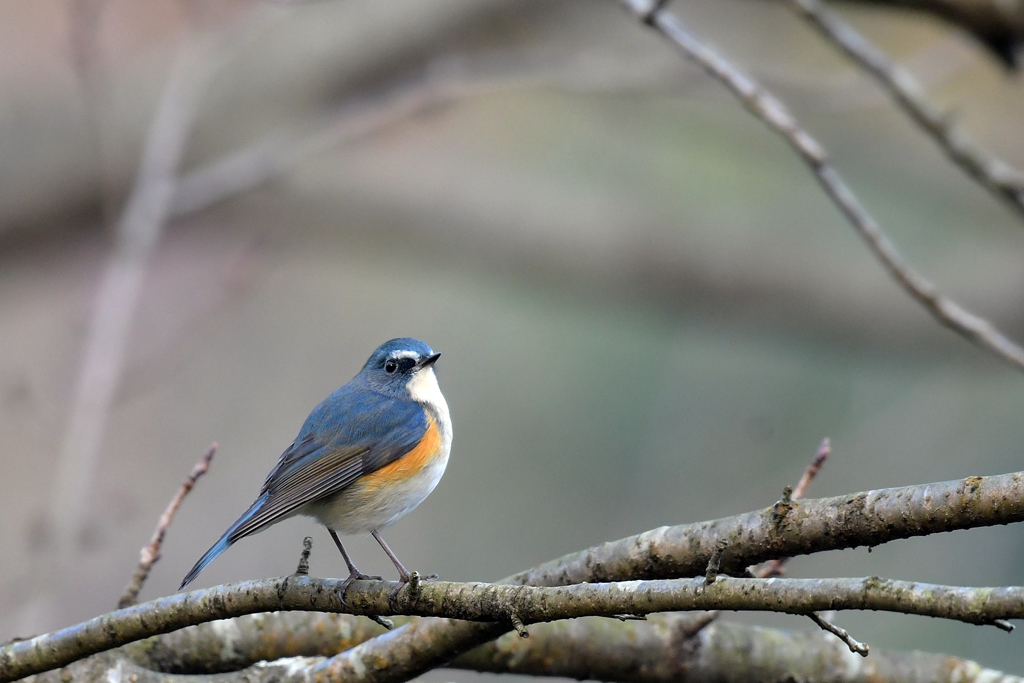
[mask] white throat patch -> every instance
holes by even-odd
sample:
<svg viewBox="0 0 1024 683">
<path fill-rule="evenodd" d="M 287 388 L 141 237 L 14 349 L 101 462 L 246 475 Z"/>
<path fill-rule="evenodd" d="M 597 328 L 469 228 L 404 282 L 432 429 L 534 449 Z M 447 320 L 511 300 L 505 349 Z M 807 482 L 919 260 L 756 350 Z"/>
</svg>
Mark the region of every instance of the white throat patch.
<svg viewBox="0 0 1024 683">
<path fill-rule="evenodd" d="M 428 367 L 415 372 L 407 384 L 407 388 L 412 399 L 429 408 L 434 412 L 442 425 L 438 426 L 446 426 L 450 424 L 449 408 L 439 387 L 433 367 Z"/>
</svg>

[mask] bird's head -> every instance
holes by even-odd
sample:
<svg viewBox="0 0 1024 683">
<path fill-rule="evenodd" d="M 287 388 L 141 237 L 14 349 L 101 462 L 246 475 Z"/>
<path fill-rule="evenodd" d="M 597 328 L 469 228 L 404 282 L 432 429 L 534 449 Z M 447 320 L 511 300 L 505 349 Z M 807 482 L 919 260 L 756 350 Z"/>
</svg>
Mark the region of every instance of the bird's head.
<svg viewBox="0 0 1024 683">
<path fill-rule="evenodd" d="M 398 338 L 387 341 L 377 348 L 367 361 L 360 373 L 369 385 L 378 391 L 391 395 L 409 397 L 422 403 L 434 402 L 433 392 L 439 392 L 432 365 L 441 357 L 426 344 L 413 338 Z"/>
</svg>

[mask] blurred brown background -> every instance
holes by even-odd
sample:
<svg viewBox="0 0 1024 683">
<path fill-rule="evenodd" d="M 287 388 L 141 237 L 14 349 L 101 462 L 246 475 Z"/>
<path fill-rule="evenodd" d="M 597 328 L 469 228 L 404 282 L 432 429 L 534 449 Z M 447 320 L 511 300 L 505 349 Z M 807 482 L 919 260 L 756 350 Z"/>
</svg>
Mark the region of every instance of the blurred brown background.
<svg viewBox="0 0 1024 683">
<path fill-rule="evenodd" d="M 249 502 L 312 406 L 355 373 L 375 346 L 392 336 L 417 336 L 444 354 L 437 368 L 457 433 L 448 473 L 433 495 L 387 537 L 409 567 L 454 580 L 492 580 L 564 553 L 664 524 L 712 518 L 769 505 L 797 478 L 824 435 L 833 438 L 834 454 L 810 491 L 813 496 L 1024 469 L 1024 377 L 937 325 L 886 276 L 790 151 L 718 86 L 610 2 L 508 2 L 497 0 L 350 0 L 299 5 L 40 0 L 0 5 L 0 620 L 0 640 L 50 630 L 112 609 L 161 510 L 210 441 L 221 444 L 211 470 L 184 504 L 142 598 L 171 594 L 187 569 Z M 963 176 L 874 86 L 780 4 L 747 1 L 693 2 L 675 2 L 678 14 L 789 102 L 910 260 L 962 302 L 1024 339 L 1024 232 L 1021 219 Z M 92 456 L 69 431 L 98 294 L 119 235 L 117 227 L 170 76 L 199 88 L 180 168 L 187 175 L 242 150 L 236 166 L 190 177 L 191 204 L 176 199 L 143 267 L 121 359 L 107 370 L 115 388 Z M 972 38 L 920 15 L 842 6 L 843 14 L 913 70 L 981 142 L 1024 166 L 1024 78 L 1001 67 Z M 793 560 L 790 575 L 867 575 L 973 585 L 1024 584 L 1024 529 L 1008 526 Z M 1021 634 L 910 617 L 842 613 L 837 622 L 871 645 L 949 652 L 1024 675 Z M 305 533 L 314 535 L 313 573 L 336 576 L 345 569 L 325 532 L 300 518 L 240 543 L 203 573 L 199 586 L 293 572 Z M 370 540 L 356 539 L 352 551 L 362 570 L 392 574 L 389 562 Z M 806 619 L 735 617 L 800 629 Z M 474 678 L 465 672 L 439 672 L 431 680 Z"/>
</svg>

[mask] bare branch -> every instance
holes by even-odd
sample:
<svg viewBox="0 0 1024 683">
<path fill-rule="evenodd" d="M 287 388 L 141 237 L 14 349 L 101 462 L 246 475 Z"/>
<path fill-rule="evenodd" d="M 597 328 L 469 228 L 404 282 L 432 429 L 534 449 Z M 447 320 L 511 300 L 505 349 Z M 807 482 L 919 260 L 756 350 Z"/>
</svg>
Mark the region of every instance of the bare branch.
<svg viewBox="0 0 1024 683">
<path fill-rule="evenodd" d="M 596 618 L 533 625 L 529 641 L 507 636 L 458 657 L 451 666 L 479 671 L 636 683 L 679 683 L 683 681 L 742 681 L 746 683 L 775 683 L 779 681 L 829 681 L 835 683 L 947 683 L 988 680 L 1003 683 L 1024 683 L 1024 679 L 987 670 L 974 663 L 944 655 L 910 652 L 903 653 L 872 649 L 870 657 L 851 656 L 844 643 L 824 632 L 789 632 L 718 621 L 694 634 L 689 615 L 655 615 L 648 621 L 622 624 Z"/>
<path fill-rule="evenodd" d="M 866 210 L 832 165 L 827 153 L 815 139 L 802 128 L 780 100 L 694 35 L 675 15 L 664 9 L 653 9 L 650 0 L 621 0 L 624 5 L 646 24 L 654 28 L 730 90 L 750 112 L 783 137 L 811 169 L 825 192 L 846 217 L 873 253 L 894 279 L 938 321 L 978 345 L 991 351 L 1018 369 L 1024 370 L 1024 350 L 986 320 L 970 312 L 937 291 L 936 287 L 906 262 L 875 220 Z"/>
<path fill-rule="evenodd" d="M 869 655 L 869 647 L 865 644 L 858 641 L 851 637 L 847 631 L 829 622 L 817 614 L 813 612 L 807 615 L 811 620 L 823 630 L 833 634 L 849 647 L 850 651 L 865 657 Z"/>
<path fill-rule="evenodd" d="M 735 539 L 721 570 L 740 574 L 744 567 L 778 557 L 880 544 L 894 540 L 965 528 L 1024 521 L 1024 472 L 990 477 L 976 477 L 919 486 L 891 488 L 827 498 L 793 501 L 784 517 L 776 518 L 773 507 L 732 517 L 685 525 L 659 528 L 559 558 L 509 578 L 512 583 L 534 585 L 563 585 L 581 582 L 702 575 L 718 538 Z"/>
<path fill-rule="evenodd" d="M 509 578 L 506 583 L 550 586 L 640 578 L 701 576 L 719 538 L 734 541 L 722 564 L 739 568 L 771 558 L 882 543 L 901 538 L 1024 520 L 1024 472 L 990 477 L 970 477 L 964 480 L 874 491 L 817 500 L 794 501 L 782 517 L 771 508 L 727 518 L 677 527 L 664 527 L 572 555 Z M 216 591 L 179 595 L 109 615 L 51 635 L 9 645 L 0 650 L 0 680 L 59 665 L 96 651 L 189 624 L 187 606 L 198 596 L 207 596 L 215 619 L 268 609 L 322 609 L 344 611 L 326 582 L 315 582 L 321 592 L 304 592 L 294 587 L 312 584 L 306 577 L 289 577 L 283 580 L 241 584 L 254 595 L 231 598 Z M 509 630 L 509 607 L 515 607 L 524 623 L 541 616 L 517 603 L 498 604 L 504 611 L 489 617 L 501 619 L 502 623 L 481 624 L 449 620 L 430 620 L 408 624 L 385 638 L 367 642 L 322 663 L 324 676 L 353 676 L 353 680 L 393 681 L 434 667 Z M 778 578 L 747 585 L 744 578 L 716 582 L 699 598 L 688 597 L 682 581 L 677 598 L 690 609 L 733 608 L 731 587 L 744 586 L 753 591 L 794 590 L 800 595 L 785 605 L 800 613 L 836 608 L 838 603 L 820 601 L 812 583 L 781 583 Z M 353 584 L 346 596 L 352 605 L 362 604 L 368 613 L 385 614 L 390 584 Z M 888 595 L 885 582 L 829 585 L 828 596 L 845 589 L 849 605 L 880 605 L 877 595 Z M 989 607 L 975 605 L 966 617 L 976 623 L 1006 618 L 997 596 Z M 606 603 L 610 614 L 643 614 L 652 610 L 623 597 L 619 603 Z M 930 598 L 913 597 L 915 613 L 939 614 L 944 607 L 920 602 L 933 599 L 939 589 L 921 588 Z M 380 586 L 384 607 L 357 602 L 371 599 L 358 586 Z M 439 587 L 451 584 L 423 584 L 416 605 Z M 147 614 L 148 608 L 160 611 L 143 624 L 126 615 Z M 477 588 L 488 595 L 508 597 L 499 586 Z M 953 602 L 962 606 L 971 594 L 954 593 Z M 102 626 L 109 618 L 117 620 L 118 629 Z M 865 590 L 874 598 L 856 603 Z M 460 619 L 472 618 L 472 612 L 458 612 Z M 957 616 L 959 606 L 941 614 Z M 290 604 L 279 595 L 297 595 Z M 8 673 L 17 661 L 19 675 Z M 1016 602 L 1013 609 L 1024 610 L 1024 603 Z M 403 590 L 396 604 L 408 598 Z M 258 585 L 268 592 L 258 597 Z M 784 588 L 757 588 L 774 584 Z"/>
<path fill-rule="evenodd" d="M 827 436 L 822 441 L 814 458 L 805 470 L 800 480 L 794 489 L 791 496 L 793 500 L 798 500 L 804 498 L 809 486 L 820 470 L 831 453 L 831 445 L 830 440 Z"/>
<path fill-rule="evenodd" d="M 988 670 L 974 663 L 945 655 L 874 650 L 869 658 L 850 657 L 845 644 L 821 632 L 792 632 L 720 622 L 705 628 L 690 614 L 664 614 L 642 622 L 619 623 L 597 617 L 533 625 L 529 640 L 510 633 L 454 659 L 448 666 L 476 671 L 638 683 L 673 683 L 710 680 L 773 683 L 783 680 L 825 680 L 837 683 L 917 683 L 960 683 L 967 680 L 1024 683 L 1024 679 Z M 140 683 L 267 683 L 295 679 L 331 655 L 379 634 L 381 630 L 356 616 L 293 612 L 263 614 L 197 626 L 77 662 L 63 669 L 35 676 L 34 683 L 72 683 L 77 681 L 126 680 Z"/>
<path fill-rule="evenodd" d="M 160 549 L 167 530 L 186 495 L 191 491 L 199 477 L 206 473 L 217 448 L 217 443 L 212 443 L 201 459 L 194 467 L 189 475 L 184 481 L 164 512 L 159 519 L 156 529 L 149 542 L 141 551 L 139 564 L 132 578 L 118 602 L 118 608 L 123 608 L 134 605 L 152 567 L 160 557 Z"/>
<path fill-rule="evenodd" d="M 374 616 L 391 615 L 426 616 L 480 622 L 510 622 L 525 638 L 525 624 L 583 617 L 695 610 L 730 610 L 775 612 L 809 615 L 822 610 L 876 610 L 943 618 L 984 625 L 1011 618 L 1024 618 L 1024 587 L 977 588 L 942 586 L 869 577 L 860 579 L 748 579 L 719 575 L 713 585 L 700 578 L 540 587 L 474 583 L 424 582 L 416 592 L 403 590 L 392 596 L 398 582 L 356 581 L 347 590 L 344 604 L 336 593 L 340 580 L 318 580 L 297 576 L 223 586 L 176 595 L 118 611 L 63 630 L 9 645 L 0 650 L 0 681 L 10 681 L 123 644 L 198 623 L 274 610 L 326 611 Z"/>
<path fill-rule="evenodd" d="M 1024 40 L 1024 5 L 997 0 L 859 0 L 866 3 L 898 8 L 916 9 L 930 13 L 965 29 L 976 36 L 980 40 L 1009 67 L 1017 66 L 1019 49 Z"/>
<path fill-rule="evenodd" d="M 300 559 L 296 570 L 295 575 L 302 576 L 309 576 L 309 558 L 312 550 L 313 540 L 309 535 L 303 538 L 303 550 L 300 555 Z"/>
<path fill-rule="evenodd" d="M 721 561 L 725 551 L 728 546 L 728 539 L 719 539 L 716 544 L 707 565 L 704 580 L 706 586 L 716 582 L 721 568 Z"/>
<path fill-rule="evenodd" d="M 831 453 L 831 447 L 830 440 L 826 437 L 822 442 L 814 458 L 805 470 L 800 480 L 790 496 L 790 501 L 803 499 L 810 484 L 823 466 L 826 460 Z M 784 565 L 789 558 L 774 558 L 752 573 L 759 578 L 767 578 L 784 574 Z"/>
<path fill-rule="evenodd" d="M 889 92 L 900 107 L 939 144 L 953 162 L 982 185 L 1003 199 L 1007 200 L 1019 211 L 1024 213 L 1024 172 L 1013 167 L 976 143 L 958 126 L 951 112 L 946 111 L 930 98 L 923 87 L 910 71 L 898 64 L 882 50 L 868 40 L 837 14 L 827 9 L 820 0 L 789 0 L 789 5 L 855 62 L 872 75 Z"/>
<path fill-rule="evenodd" d="M 886 489 L 827 499 L 795 502 L 784 517 L 775 516 L 773 508 L 708 522 L 657 529 L 575 553 L 508 578 L 507 583 L 554 586 L 585 582 L 701 575 L 719 538 L 736 539 L 728 562 L 735 570 L 774 558 L 863 545 L 877 545 L 894 539 L 966 528 L 959 525 L 1000 524 L 1024 520 L 1024 472 L 996 477 L 971 477 L 964 480 L 923 486 Z M 383 639 L 370 640 L 315 666 L 318 674 L 365 683 L 387 683 L 408 680 L 508 631 L 507 625 L 445 620 L 409 623 Z"/>
<path fill-rule="evenodd" d="M 201 95 L 211 74 L 207 60 L 212 43 L 187 38 L 180 49 L 149 131 L 134 186 L 127 200 L 117 228 L 117 242 L 106 266 L 96 299 L 83 361 L 77 381 L 67 429 L 57 464 L 52 507 L 58 547 L 66 551 L 81 522 L 110 406 L 121 375 L 127 339 L 150 255 L 155 247 L 173 195 L 174 179 Z"/>
</svg>

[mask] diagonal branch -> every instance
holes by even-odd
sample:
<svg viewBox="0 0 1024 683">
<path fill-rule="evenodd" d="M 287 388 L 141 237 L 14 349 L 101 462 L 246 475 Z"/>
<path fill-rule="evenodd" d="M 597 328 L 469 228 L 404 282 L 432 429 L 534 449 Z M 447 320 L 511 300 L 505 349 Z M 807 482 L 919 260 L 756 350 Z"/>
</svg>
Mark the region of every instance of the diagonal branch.
<svg viewBox="0 0 1024 683">
<path fill-rule="evenodd" d="M 845 216 L 865 242 L 870 250 L 894 279 L 938 321 L 978 345 L 991 351 L 1020 370 L 1024 370 L 1024 350 L 986 320 L 967 310 L 939 292 L 935 286 L 906 262 L 875 220 L 863 206 L 832 165 L 827 152 L 796 120 L 780 100 L 697 37 L 673 14 L 662 8 L 663 3 L 656 0 L 621 0 L 630 11 L 673 43 L 684 55 L 697 63 L 732 92 L 750 112 L 783 137 L 813 172 L 825 192 Z"/>
<path fill-rule="evenodd" d="M 1024 4 L 1002 0 L 858 0 L 861 2 L 889 7 L 913 9 L 926 12 L 967 30 L 983 43 L 1010 68 L 1018 66 L 1020 48 L 1024 41 Z"/>
<path fill-rule="evenodd" d="M 160 559 L 160 551 L 164 537 L 178 509 L 185 498 L 195 485 L 199 477 L 206 473 L 217 448 L 217 444 L 213 443 L 183 482 L 160 518 L 156 528 L 149 542 L 142 550 L 137 568 L 118 602 L 118 608 L 124 608 L 136 603 L 139 594 L 153 566 Z"/>
<path fill-rule="evenodd" d="M 826 8 L 820 0 L 789 0 L 789 5 L 855 62 L 875 77 L 881 86 L 888 90 L 898 105 L 939 144 L 953 162 L 979 183 L 998 196 L 1010 202 L 1019 212 L 1024 213 L 1024 172 L 1013 167 L 976 143 L 958 126 L 951 112 L 945 110 L 928 96 L 924 88 L 909 70 L 904 68 L 835 13 Z"/>
</svg>

